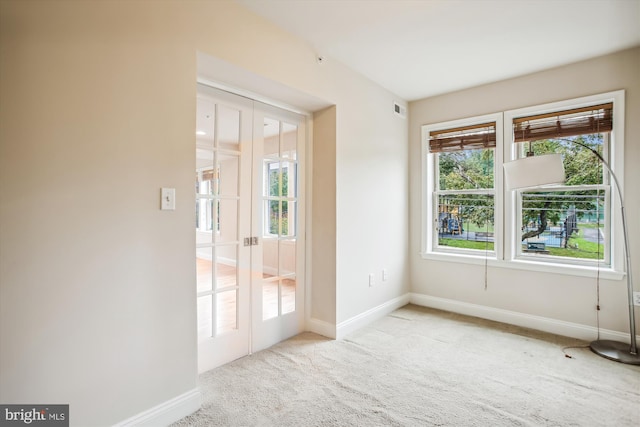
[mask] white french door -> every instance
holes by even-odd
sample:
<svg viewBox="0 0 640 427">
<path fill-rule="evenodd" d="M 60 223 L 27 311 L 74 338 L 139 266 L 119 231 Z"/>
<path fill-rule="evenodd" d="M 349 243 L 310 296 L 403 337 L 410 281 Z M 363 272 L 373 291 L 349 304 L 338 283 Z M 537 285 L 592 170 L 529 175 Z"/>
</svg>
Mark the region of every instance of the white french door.
<svg viewBox="0 0 640 427">
<path fill-rule="evenodd" d="M 196 242 L 197 298 L 199 372 L 205 371 L 274 344 L 302 331 L 303 325 L 304 231 L 303 167 L 304 151 L 304 117 L 203 85 L 198 85 L 196 136 Z"/>
<path fill-rule="evenodd" d="M 303 279 L 304 275 L 304 230 L 303 226 L 304 210 L 304 179 L 301 162 L 304 157 L 304 121 L 302 116 L 256 102 L 254 111 L 253 198 L 255 205 L 253 210 L 252 229 L 255 235 L 259 236 L 259 244 L 252 249 L 252 349 L 256 352 L 303 331 L 304 319 Z"/>
</svg>

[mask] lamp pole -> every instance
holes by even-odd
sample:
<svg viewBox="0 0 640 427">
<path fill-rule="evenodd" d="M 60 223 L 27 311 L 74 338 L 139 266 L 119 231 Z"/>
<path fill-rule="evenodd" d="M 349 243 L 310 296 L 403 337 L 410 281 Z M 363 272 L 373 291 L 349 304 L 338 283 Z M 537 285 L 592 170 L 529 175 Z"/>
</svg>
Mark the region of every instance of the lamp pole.
<svg viewBox="0 0 640 427">
<path fill-rule="evenodd" d="M 629 364 L 640 365 L 640 355 L 637 350 L 635 320 L 633 300 L 633 287 L 630 256 L 629 249 L 627 225 L 623 195 L 617 177 L 610 167 L 607 161 L 595 150 L 582 142 L 571 140 L 564 140 L 587 149 L 595 155 L 602 163 L 613 179 L 620 200 L 626 265 L 626 270 L 629 312 L 630 332 L 630 346 L 620 342 L 608 340 L 598 340 L 590 343 L 590 349 L 595 353 L 603 357 L 623 363 Z"/>
</svg>

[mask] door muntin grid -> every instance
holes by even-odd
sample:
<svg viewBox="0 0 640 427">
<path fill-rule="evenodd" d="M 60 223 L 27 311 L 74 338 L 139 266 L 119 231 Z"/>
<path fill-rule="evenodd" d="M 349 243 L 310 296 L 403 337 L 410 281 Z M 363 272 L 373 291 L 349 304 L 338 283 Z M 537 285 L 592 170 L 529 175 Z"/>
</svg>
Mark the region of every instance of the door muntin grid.
<svg viewBox="0 0 640 427">
<path fill-rule="evenodd" d="M 262 170 L 262 194 L 261 198 L 263 251 L 262 268 L 262 320 L 266 321 L 296 311 L 296 294 L 297 290 L 296 265 L 298 210 L 298 162 L 297 158 L 298 126 L 284 121 L 266 117 L 264 123 Z"/>
<path fill-rule="evenodd" d="M 196 234 L 198 337 L 202 340 L 237 330 L 238 326 L 239 288 L 238 272 L 236 266 L 238 258 L 239 242 L 240 177 L 241 129 L 242 112 L 238 109 L 216 102 L 203 96 L 198 98 L 196 158 Z"/>
</svg>

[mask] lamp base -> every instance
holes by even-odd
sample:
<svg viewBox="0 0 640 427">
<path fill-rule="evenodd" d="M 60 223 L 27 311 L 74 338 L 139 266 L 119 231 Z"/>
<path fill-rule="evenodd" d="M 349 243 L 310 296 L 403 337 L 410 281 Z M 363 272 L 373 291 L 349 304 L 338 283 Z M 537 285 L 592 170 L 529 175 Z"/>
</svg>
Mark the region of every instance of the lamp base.
<svg viewBox="0 0 640 427">
<path fill-rule="evenodd" d="M 590 349 L 595 353 L 605 358 L 627 364 L 636 365 L 640 365 L 640 354 L 636 352 L 635 354 L 631 353 L 631 346 L 628 344 L 620 342 L 608 340 L 598 340 L 590 343 Z"/>
</svg>

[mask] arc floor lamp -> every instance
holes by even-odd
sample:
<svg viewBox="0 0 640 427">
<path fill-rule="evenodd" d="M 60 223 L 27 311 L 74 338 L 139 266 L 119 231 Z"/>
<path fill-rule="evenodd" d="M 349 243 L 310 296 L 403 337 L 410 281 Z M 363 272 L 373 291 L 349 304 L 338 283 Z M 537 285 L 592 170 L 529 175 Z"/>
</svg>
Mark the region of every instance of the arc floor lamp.
<svg viewBox="0 0 640 427">
<path fill-rule="evenodd" d="M 570 143 L 575 144 L 587 149 L 598 158 L 613 179 L 620 200 L 626 265 L 626 279 L 627 283 L 630 332 L 630 344 L 609 340 L 597 340 L 590 343 L 590 349 L 595 353 L 605 358 L 628 364 L 640 365 L 640 355 L 637 348 L 633 298 L 633 287 L 627 228 L 623 195 L 617 178 L 609 165 L 597 151 L 577 140 L 562 140 Z M 549 155 L 530 156 L 515 160 L 504 164 L 505 182 L 508 190 L 538 187 L 544 185 L 564 183 L 565 175 L 561 154 L 547 154 Z M 544 173 L 540 173 L 541 169 Z"/>
</svg>

